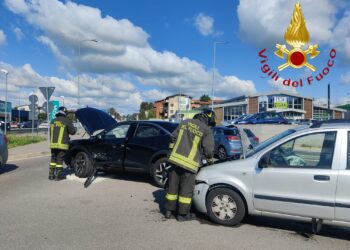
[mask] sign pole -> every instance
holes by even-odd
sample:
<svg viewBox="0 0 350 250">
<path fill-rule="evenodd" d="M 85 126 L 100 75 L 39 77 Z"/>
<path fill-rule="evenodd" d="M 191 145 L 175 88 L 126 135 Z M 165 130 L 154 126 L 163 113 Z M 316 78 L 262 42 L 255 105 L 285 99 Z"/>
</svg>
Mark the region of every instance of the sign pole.
<svg viewBox="0 0 350 250">
<path fill-rule="evenodd" d="M 32 118 L 32 131 L 31 132 L 33 137 L 34 131 L 34 124 L 35 110 L 35 104 L 33 100 L 32 105 L 32 113 L 33 111 Z"/>
<path fill-rule="evenodd" d="M 51 98 L 48 98 L 46 103 L 47 105 L 47 115 L 48 129 L 47 134 L 48 142 L 50 142 L 50 118 L 49 103 L 49 99 Z M 46 96 L 48 96 L 48 88 L 46 88 Z"/>
</svg>

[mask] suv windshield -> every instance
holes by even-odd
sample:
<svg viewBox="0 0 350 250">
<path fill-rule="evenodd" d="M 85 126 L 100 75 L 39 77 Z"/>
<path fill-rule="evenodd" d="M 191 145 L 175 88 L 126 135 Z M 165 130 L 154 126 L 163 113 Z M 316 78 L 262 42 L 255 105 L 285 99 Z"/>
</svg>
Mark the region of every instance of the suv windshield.
<svg viewBox="0 0 350 250">
<path fill-rule="evenodd" d="M 259 144 L 251 150 L 247 152 L 246 157 L 247 158 L 260 151 L 272 144 L 284 137 L 285 137 L 297 131 L 293 129 L 289 129 L 279 134 L 274 136 L 263 142 Z"/>
</svg>

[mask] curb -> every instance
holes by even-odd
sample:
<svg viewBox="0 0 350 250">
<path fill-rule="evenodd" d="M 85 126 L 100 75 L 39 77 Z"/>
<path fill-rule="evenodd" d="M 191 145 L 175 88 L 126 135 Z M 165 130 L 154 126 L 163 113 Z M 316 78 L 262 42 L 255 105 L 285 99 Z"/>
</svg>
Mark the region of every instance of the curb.
<svg viewBox="0 0 350 250">
<path fill-rule="evenodd" d="M 8 161 L 8 162 L 13 161 L 24 160 L 30 158 L 49 156 L 51 155 L 51 153 L 47 151 L 41 151 L 43 152 L 30 153 L 26 154 L 14 155 L 9 154 Z"/>
</svg>

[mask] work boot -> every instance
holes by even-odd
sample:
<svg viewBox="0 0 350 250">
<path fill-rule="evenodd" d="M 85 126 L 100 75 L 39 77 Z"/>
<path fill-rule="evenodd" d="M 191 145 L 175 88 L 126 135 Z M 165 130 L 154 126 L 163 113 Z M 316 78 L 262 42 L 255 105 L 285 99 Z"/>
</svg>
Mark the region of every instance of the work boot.
<svg viewBox="0 0 350 250">
<path fill-rule="evenodd" d="M 170 219 L 172 215 L 172 211 L 168 210 L 167 209 L 164 216 L 166 219 Z"/>
<path fill-rule="evenodd" d="M 50 167 L 49 170 L 49 174 L 48 179 L 50 180 L 54 180 L 55 176 L 55 168 L 54 167 Z"/>
<path fill-rule="evenodd" d="M 194 220 L 196 219 L 196 215 L 193 213 L 189 213 L 185 215 L 179 215 L 178 214 L 177 219 L 179 222 L 190 221 Z"/>
<path fill-rule="evenodd" d="M 64 177 L 62 173 L 63 169 L 61 166 L 60 168 L 56 168 L 55 179 L 55 181 L 59 181 L 65 179 L 65 175 Z"/>
</svg>

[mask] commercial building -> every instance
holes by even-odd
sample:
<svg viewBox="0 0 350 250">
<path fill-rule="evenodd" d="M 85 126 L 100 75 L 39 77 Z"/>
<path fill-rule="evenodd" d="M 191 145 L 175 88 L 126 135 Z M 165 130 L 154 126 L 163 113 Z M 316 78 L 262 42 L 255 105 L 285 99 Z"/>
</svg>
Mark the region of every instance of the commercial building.
<svg viewBox="0 0 350 250">
<path fill-rule="evenodd" d="M 244 114 L 252 114 L 260 112 L 269 111 L 281 112 L 286 119 L 309 119 L 324 120 L 328 119 L 328 108 L 322 105 L 319 105 L 314 102 L 313 98 L 300 96 L 300 95 L 281 92 L 273 92 L 269 93 L 246 96 L 241 96 L 224 101 L 213 106 L 218 120 L 230 120 L 238 117 Z M 343 119 L 346 110 L 331 107 L 331 118 L 336 119 Z"/>
</svg>

